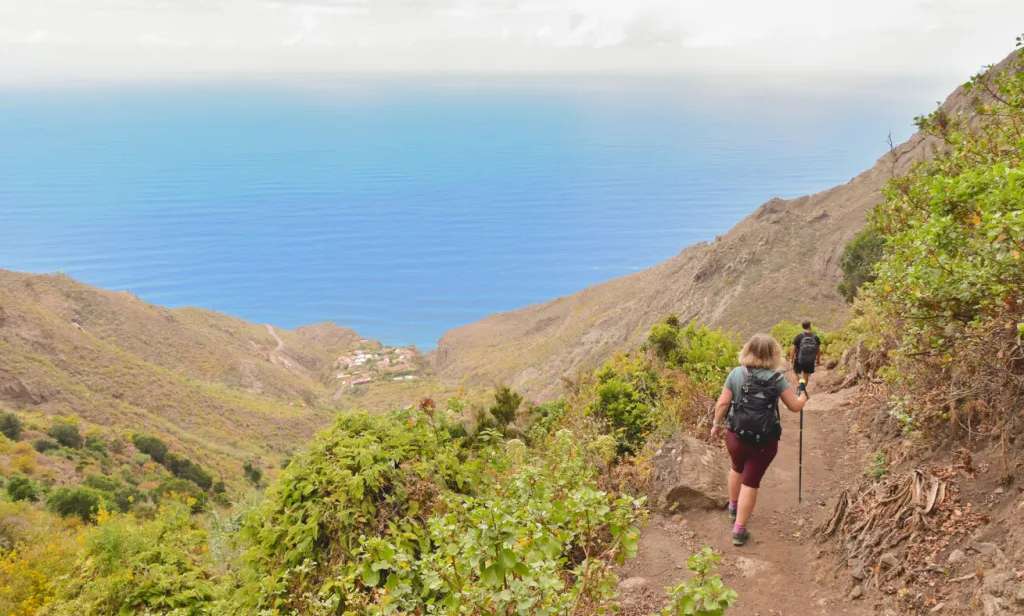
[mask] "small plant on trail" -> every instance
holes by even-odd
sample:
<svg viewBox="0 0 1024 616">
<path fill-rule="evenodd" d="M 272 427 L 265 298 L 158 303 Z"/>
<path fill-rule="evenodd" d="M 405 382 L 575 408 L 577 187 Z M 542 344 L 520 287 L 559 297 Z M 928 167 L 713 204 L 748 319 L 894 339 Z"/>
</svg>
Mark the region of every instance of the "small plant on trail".
<svg viewBox="0 0 1024 616">
<path fill-rule="evenodd" d="M 888 463 L 887 458 L 884 452 L 880 450 L 872 455 L 869 467 L 866 472 L 867 476 L 875 480 L 883 479 L 888 473 Z"/>
<path fill-rule="evenodd" d="M 737 599 L 737 593 L 725 585 L 715 571 L 722 557 L 709 547 L 705 547 L 700 551 L 691 555 L 687 562 L 687 566 L 695 575 L 690 579 L 668 590 L 670 598 L 669 605 L 662 609 L 659 616 L 722 616 Z"/>
</svg>

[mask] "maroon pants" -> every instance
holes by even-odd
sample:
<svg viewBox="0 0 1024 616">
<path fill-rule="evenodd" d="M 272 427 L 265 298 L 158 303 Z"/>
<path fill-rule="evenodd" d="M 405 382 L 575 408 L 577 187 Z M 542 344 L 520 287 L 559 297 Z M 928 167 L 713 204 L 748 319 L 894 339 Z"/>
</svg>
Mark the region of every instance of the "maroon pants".
<svg viewBox="0 0 1024 616">
<path fill-rule="evenodd" d="M 728 430 L 726 434 L 726 444 L 731 459 L 732 469 L 742 476 L 742 484 L 752 488 L 759 488 L 762 477 L 778 452 L 778 440 L 760 445 L 755 445 L 741 440 L 735 432 Z"/>
</svg>

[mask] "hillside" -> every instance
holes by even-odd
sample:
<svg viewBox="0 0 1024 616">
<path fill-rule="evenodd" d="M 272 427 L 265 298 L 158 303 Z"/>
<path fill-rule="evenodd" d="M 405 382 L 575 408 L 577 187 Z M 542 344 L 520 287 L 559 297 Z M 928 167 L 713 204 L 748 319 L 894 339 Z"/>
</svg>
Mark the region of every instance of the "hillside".
<svg viewBox="0 0 1024 616">
<path fill-rule="evenodd" d="M 387 369 L 375 367 L 375 361 L 392 363 L 389 355 L 408 354 L 412 351 L 388 349 L 334 324 L 319 324 L 290 331 L 247 322 L 207 310 L 191 308 L 169 309 L 145 303 L 129 293 L 98 290 L 61 275 L 29 275 L 0 270 L 0 406 L 29 415 L 74 417 L 92 426 L 154 434 L 206 465 L 237 477 L 242 460 L 257 458 L 272 464 L 309 440 L 313 433 L 332 419 L 334 409 L 353 405 L 373 407 L 416 401 L 420 382 L 393 382 Z M 412 355 L 406 365 L 393 362 L 403 376 L 420 370 L 418 356 Z M 364 364 L 351 367 L 342 359 L 360 352 Z"/>
<path fill-rule="evenodd" d="M 668 313 L 746 334 L 766 329 L 780 320 L 811 316 L 827 329 L 842 323 L 849 310 L 836 288 L 841 276 L 839 264 L 844 245 L 864 226 L 866 213 L 880 201 L 882 187 L 891 177 L 905 173 L 916 162 L 934 155 L 939 141 L 918 133 L 880 158 L 875 165 L 847 183 L 800 199 L 771 199 L 721 237 L 685 248 L 679 255 L 647 270 L 604 283 L 550 302 L 492 316 L 447 333 L 440 341 L 433 360 L 440 376 L 449 383 L 487 385 L 501 381 L 536 398 L 548 398 L 560 392 L 559 378 L 592 368 L 618 349 L 635 346 L 653 323 Z M 941 106 L 950 115 L 970 114 L 971 99 L 961 86 Z"/>
</svg>

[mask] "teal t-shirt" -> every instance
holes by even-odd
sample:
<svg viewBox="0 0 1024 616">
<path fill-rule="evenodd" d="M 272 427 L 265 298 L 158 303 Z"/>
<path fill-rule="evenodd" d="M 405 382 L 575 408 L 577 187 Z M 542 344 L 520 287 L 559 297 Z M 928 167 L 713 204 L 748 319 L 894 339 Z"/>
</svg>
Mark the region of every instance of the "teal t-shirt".
<svg viewBox="0 0 1024 616">
<path fill-rule="evenodd" d="M 738 366 L 731 371 L 726 380 L 724 386 L 731 390 L 733 403 L 739 400 L 746 375 L 746 369 L 742 366 Z M 755 368 L 750 370 L 752 374 L 760 378 L 765 379 L 771 378 L 777 371 L 761 368 Z M 777 382 L 778 392 L 780 396 L 790 385 L 784 374 Z"/>
</svg>

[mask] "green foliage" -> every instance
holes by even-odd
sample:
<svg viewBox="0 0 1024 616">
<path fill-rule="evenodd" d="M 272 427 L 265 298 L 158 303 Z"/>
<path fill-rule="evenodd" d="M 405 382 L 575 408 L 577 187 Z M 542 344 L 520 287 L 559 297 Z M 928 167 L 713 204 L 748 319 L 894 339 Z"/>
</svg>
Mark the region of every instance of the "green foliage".
<svg viewBox="0 0 1024 616">
<path fill-rule="evenodd" d="M 191 506 L 193 512 L 197 513 L 205 509 L 207 500 L 206 493 L 194 483 L 185 479 L 175 478 L 163 481 L 152 493 L 155 500 L 160 503 L 170 500 L 178 500 L 186 502 Z"/>
<path fill-rule="evenodd" d="M 254 485 L 258 486 L 262 480 L 262 471 L 256 464 L 256 463 L 250 460 L 246 460 L 243 464 L 243 472 L 246 478 Z"/>
<path fill-rule="evenodd" d="M 596 487 L 596 471 L 569 431 L 550 436 L 542 446 L 527 453 L 522 442 L 499 440 L 470 449 L 414 412 L 385 416 L 351 415 L 340 418 L 333 428 L 320 434 L 310 450 L 295 457 L 269 491 L 266 503 L 245 520 L 242 533 L 248 546 L 241 586 L 233 599 L 237 613 L 370 614 L 442 613 L 491 614 L 565 614 L 577 601 L 607 602 L 615 587 L 607 558 L 628 556 L 636 547 L 637 501 L 604 493 Z"/>
<path fill-rule="evenodd" d="M 523 399 L 521 395 L 506 386 L 502 386 L 497 388 L 494 394 L 494 402 L 489 410 L 500 428 L 506 426 L 515 420 L 517 410 L 519 409 Z"/>
<path fill-rule="evenodd" d="M 20 420 L 15 414 L 8 412 L 0 413 L 0 434 L 2 434 L 12 441 L 16 441 L 20 439 L 22 431 L 22 424 Z"/>
<path fill-rule="evenodd" d="M 868 225 L 857 234 L 844 248 L 840 263 L 843 276 L 838 288 L 839 292 L 848 302 L 852 302 L 863 284 L 873 281 L 876 277 L 874 269 L 877 262 L 882 258 L 886 238 L 872 225 Z"/>
<path fill-rule="evenodd" d="M 715 571 L 722 557 L 707 546 L 700 551 L 690 556 L 686 566 L 695 574 L 692 578 L 668 590 L 670 598 L 669 605 L 661 611 L 661 616 L 722 616 L 737 599 L 737 594 L 725 585 Z"/>
<path fill-rule="evenodd" d="M 129 511 L 135 503 L 142 498 L 141 492 L 132 486 L 128 486 L 111 477 L 99 475 L 91 475 L 83 481 L 82 485 L 102 492 L 104 504 L 108 509 L 124 512 Z"/>
<path fill-rule="evenodd" d="M 155 461 L 161 464 L 165 462 L 168 451 L 167 445 L 161 440 L 156 437 L 138 434 L 132 436 L 132 441 L 137 450 L 148 455 Z"/>
<path fill-rule="evenodd" d="M 98 524 L 86 534 L 84 550 L 79 556 L 75 565 L 76 574 L 65 579 L 49 612 L 57 616 L 76 616 L 80 614 L 144 614 L 195 615 L 215 614 L 214 601 L 217 595 L 208 550 L 208 534 L 197 525 L 187 506 L 179 502 L 167 501 L 153 520 L 141 521 L 130 515 L 101 515 Z"/>
<path fill-rule="evenodd" d="M 188 459 L 173 453 L 167 453 L 165 458 L 164 465 L 175 476 L 192 482 L 204 490 L 210 490 L 213 484 L 213 480 L 212 476 L 197 464 Z"/>
<path fill-rule="evenodd" d="M 656 424 L 656 408 L 659 385 L 656 374 L 644 366 L 640 360 L 622 357 L 607 364 L 596 373 L 595 399 L 590 406 L 590 413 L 604 422 L 608 431 L 616 438 L 618 455 L 623 456 L 637 453 Z"/>
<path fill-rule="evenodd" d="M 104 500 L 103 493 L 95 489 L 87 487 L 62 487 L 50 493 L 47 499 L 47 508 L 63 517 L 76 516 L 86 522 L 94 520 Z"/>
<path fill-rule="evenodd" d="M 168 447 L 163 441 L 155 437 L 136 433 L 132 438 L 133 444 L 139 451 L 148 455 L 155 461 L 165 467 L 175 476 L 192 482 L 204 490 L 210 490 L 214 483 L 211 475 L 200 466 L 189 459 L 174 453 L 169 452 Z"/>
<path fill-rule="evenodd" d="M 33 447 L 37 452 L 42 453 L 61 447 L 56 441 L 48 438 L 38 438 L 33 443 Z"/>
<path fill-rule="evenodd" d="M 866 472 L 867 476 L 873 479 L 878 480 L 888 474 L 888 462 L 887 457 L 884 451 L 876 451 L 871 457 L 869 467 Z"/>
<path fill-rule="evenodd" d="M 697 383 L 710 387 L 717 388 L 735 363 L 739 348 L 733 339 L 722 330 L 712 329 L 693 321 L 682 327 L 677 318 L 671 315 L 663 321 L 654 325 L 649 333 L 647 343 L 659 358 L 671 367 L 678 368 Z"/>
<path fill-rule="evenodd" d="M 22 475 L 14 475 L 8 479 L 5 489 L 9 497 L 12 501 L 38 501 L 40 494 L 40 489 L 38 485 L 29 478 Z"/>
<path fill-rule="evenodd" d="M 869 315 L 871 327 L 861 333 L 862 339 L 883 347 L 891 367 L 887 371 L 900 402 L 892 407 L 905 432 L 937 428 L 944 419 L 954 422 L 964 414 L 987 408 L 991 419 L 1008 422 L 1012 409 L 1005 401 L 1023 393 L 1010 358 L 1020 355 L 1021 341 L 1014 328 L 1024 320 L 1024 169 L 1024 142 L 1019 129 L 1024 123 L 1024 61 L 1016 57 L 1014 67 L 1003 73 L 985 72 L 971 79 L 967 90 L 978 97 L 974 109 L 979 121 L 973 128 L 942 110 L 918 119 L 919 128 L 945 141 L 947 148 L 932 159 L 919 164 L 906 176 L 892 180 L 884 191 L 885 200 L 871 214 L 870 227 L 884 238 L 881 258 L 873 268 L 877 278 L 861 287 L 855 309 L 859 316 Z"/>
<path fill-rule="evenodd" d="M 75 449 L 82 448 L 84 441 L 77 424 L 69 422 L 60 421 L 53 424 L 47 433 L 52 437 L 62 446 Z"/>
</svg>

